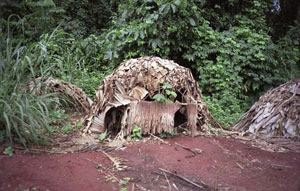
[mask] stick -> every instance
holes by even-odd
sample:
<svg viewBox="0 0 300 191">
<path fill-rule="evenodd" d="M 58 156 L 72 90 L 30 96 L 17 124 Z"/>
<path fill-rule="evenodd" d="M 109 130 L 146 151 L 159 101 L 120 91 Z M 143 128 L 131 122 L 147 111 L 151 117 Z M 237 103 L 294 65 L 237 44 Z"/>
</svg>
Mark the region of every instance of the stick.
<svg viewBox="0 0 300 191">
<path fill-rule="evenodd" d="M 243 170 L 244 168 L 238 163 L 235 164 Z"/>
<path fill-rule="evenodd" d="M 290 168 L 294 168 L 291 166 L 289 166 L 277 164 L 272 164 L 270 165 L 274 168 L 279 167 Z"/>
<path fill-rule="evenodd" d="M 151 133 L 149 133 L 150 135 L 157 139 L 161 142 L 167 145 L 171 146 L 172 145 L 168 143 L 162 139 L 156 136 Z"/>
<path fill-rule="evenodd" d="M 175 183 L 173 183 L 173 186 L 177 191 L 178 189 Z"/>
<path fill-rule="evenodd" d="M 147 191 L 145 188 L 137 184 L 136 185 L 136 186 L 145 191 Z"/>
<path fill-rule="evenodd" d="M 186 150 L 190 151 L 191 152 L 196 156 L 198 154 L 195 152 L 190 148 L 184 146 L 176 142 L 175 143 L 175 144 L 181 147 Z"/>
<path fill-rule="evenodd" d="M 164 171 L 164 175 L 166 179 L 169 186 L 169 191 L 171 191 L 171 186 L 169 181 L 167 177 L 165 172 Z"/>
<path fill-rule="evenodd" d="M 36 149 L 32 148 L 27 150 L 29 151 L 30 152 L 35 151 L 40 152 L 44 152 L 51 153 L 51 151 L 50 150 Z M 24 150 L 26 150 L 26 149 L 22 147 L 14 146 L 15 149 Z"/>
<path fill-rule="evenodd" d="M 189 148 L 180 144 L 176 142 L 175 143 L 175 144 L 183 148 L 184 149 L 189 151 L 193 153 L 195 157 L 197 154 L 203 153 L 201 152 L 203 151 L 199 149 L 199 151 L 194 148 Z"/>
<path fill-rule="evenodd" d="M 160 168 L 158 169 L 160 170 L 167 173 L 177 177 L 187 182 L 188 183 L 189 183 L 201 189 L 204 189 L 204 187 L 200 185 L 199 185 L 196 183 L 184 177 L 173 173 L 167 170 Z"/>
</svg>

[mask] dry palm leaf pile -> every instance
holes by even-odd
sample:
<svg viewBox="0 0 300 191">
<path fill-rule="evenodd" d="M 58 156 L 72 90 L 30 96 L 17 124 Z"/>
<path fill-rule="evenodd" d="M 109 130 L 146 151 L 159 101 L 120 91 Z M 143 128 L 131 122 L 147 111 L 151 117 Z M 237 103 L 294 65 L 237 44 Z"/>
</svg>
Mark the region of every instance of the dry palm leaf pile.
<svg viewBox="0 0 300 191">
<path fill-rule="evenodd" d="M 29 87 L 30 91 L 32 91 L 37 94 L 54 93 L 61 94 L 65 96 L 78 106 L 79 106 L 80 110 L 82 110 L 86 113 L 88 113 L 93 102 L 87 95 L 83 90 L 74 85 L 61 80 L 50 78 L 42 78 L 40 77 L 30 82 Z"/>
<path fill-rule="evenodd" d="M 278 87 L 268 91 L 252 106 L 248 112 L 247 112 L 241 117 L 233 128 L 235 130 L 241 131 L 245 134 L 255 135 L 256 136 L 268 138 L 277 137 L 285 137 L 300 138 L 300 79 L 295 79 L 293 80 L 281 85 Z"/>
<path fill-rule="evenodd" d="M 100 133 L 107 130 L 122 138 L 132 133 L 135 127 L 141 128 L 141 134 L 153 134 L 166 132 L 169 133 L 173 132 L 175 126 L 185 126 L 190 129 L 192 134 L 198 130 L 207 130 L 209 124 L 212 119 L 203 100 L 197 83 L 194 79 L 190 70 L 177 64 L 172 61 L 155 57 L 143 57 L 135 59 L 131 59 L 121 64 L 107 77 L 102 82 L 97 90 L 95 100 L 89 113 L 84 119 L 83 123 L 85 127 L 84 133 Z M 155 102 L 155 96 L 159 94 L 160 98 L 168 101 L 166 102 Z"/>
</svg>

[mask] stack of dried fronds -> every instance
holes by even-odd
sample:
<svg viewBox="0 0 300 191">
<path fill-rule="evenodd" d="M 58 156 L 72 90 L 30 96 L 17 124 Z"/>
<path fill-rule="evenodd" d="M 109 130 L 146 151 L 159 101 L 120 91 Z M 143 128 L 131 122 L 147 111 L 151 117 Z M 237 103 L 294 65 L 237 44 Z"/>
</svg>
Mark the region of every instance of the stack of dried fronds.
<svg viewBox="0 0 300 191">
<path fill-rule="evenodd" d="M 83 112 L 88 113 L 90 110 L 91 106 L 93 102 L 87 95 L 83 90 L 72 84 L 65 82 L 66 81 L 50 78 L 44 78 L 38 77 L 40 78 L 35 79 L 35 81 L 31 81 L 29 85 L 30 91 L 32 91 L 37 94 L 52 93 L 56 93 L 62 95 L 67 96 L 68 99 L 72 101 L 75 105 L 80 107 L 79 109 L 85 111 Z"/>
<path fill-rule="evenodd" d="M 177 64 L 172 61 L 155 57 L 142 57 L 137 59 L 131 59 L 121 64 L 116 70 L 102 81 L 96 93 L 96 98 L 89 114 L 84 119 L 85 128 L 84 133 L 88 133 L 93 132 L 100 133 L 106 130 L 116 132 L 122 137 L 130 134 L 135 126 L 142 128 L 142 133 L 146 134 L 150 133 L 173 132 L 177 118 L 183 118 L 181 122 L 190 128 L 192 132 L 196 130 L 207 130 L 211 119 L 212 119 L 203 100 L 197 83 L 194 79 L 190 70 Z M 177 97 L 173 101 L 173 103 L 162 103 L 154 102 L 153 96 L 162 91 L 162 84 L 167 82 L 172 86 L 171 90 L 177 93 Z"/>
<path fill-rule="evenodd" d="M 235 130 L 241 131 L 245 134 L 252 134 L 258 136 L 262 136 L 267 138 L 272 137 L 300 137 L 300 79 L 295 79 L 291 81 L 281 85 L 278 87 L 268 91 L 252 106 L 248 112 L 247 112 L 241 117 L 233 128 Z"/>
</svg>

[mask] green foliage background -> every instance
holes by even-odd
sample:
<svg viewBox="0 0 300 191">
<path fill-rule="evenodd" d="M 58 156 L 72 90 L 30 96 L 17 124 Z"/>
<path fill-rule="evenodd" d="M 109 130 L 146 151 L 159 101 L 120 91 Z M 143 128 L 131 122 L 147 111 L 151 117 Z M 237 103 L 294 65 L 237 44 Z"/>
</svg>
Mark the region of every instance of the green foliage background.
<svg viewBox="0 0 300 191">
<path fill-rule="evenodd" d="M 25 97 L 23 88 L 30 79 L 40 76 L 52 76 L 75 84 L 82 88 L 90 97 L 94 96 L 95 90 L 102 79 L 114 69 L 118 64 L 127 59 L 147 55 L 154 55 L 173 60 L 183 66 L 190 68 L 201 89 L 210 111 L 217 120 L 225 127 L 229 127 L 257 100 L 260 95 L 270 88 L 296 77 L 300 77 L 299 66 L 300 54 L 299 50 L 300 34 L 300 3 L 296 0 L 246 0 L 242 1 L 232 0 L 138 0 L 102 0 L 98 1 L 86 0 L 82 1 L 76 0 L 59 1 L 55 0 L 15 0 L 1 2 L 0 25 L 0 75 L 1 79 L 0 128 L 12 140 L 13 135 L 19 135 L 20 141 L 26 134 L 26 127 L 36 129 L 43 125 L 46 129 L 47 124 L 29 125 L 24 125 L 22 116 L 24 111 L 17 113 L 10 113 L 8 108 L 18 108 L 23 109 L 23 105 L 10 99 L 17 99 L 21 102 L 30 98 L 35 104 L 40 99 L 27 93 Z M 13 117 L 20 119 L 18 123 L 20 129 L 9 128 L 13 123 Z M 47 117 L 47 109 L 52 107 L 50 103 L 42 106 L 41 112 Z M 14 75 L 7 71 L 15 71 Z M 29 135 L 37 134 L 33 131 Z"/>
</svg>

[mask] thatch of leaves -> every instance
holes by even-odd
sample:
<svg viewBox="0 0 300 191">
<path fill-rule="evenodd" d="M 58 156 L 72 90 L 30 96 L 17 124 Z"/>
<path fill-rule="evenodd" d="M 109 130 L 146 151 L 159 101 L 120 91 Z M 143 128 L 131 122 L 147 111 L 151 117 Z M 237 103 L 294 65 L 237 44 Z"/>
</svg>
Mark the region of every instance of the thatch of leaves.
<svg viewBox="0 0 300 191">
<path fill-rule="evenodd" d="M 134 126 L 138 126 L 142 128 L 142 134 L 154 133 L 170 132 L 174 129 L 174 125 L 183 124 L 189 127 L 192 133 L 196 130 L 207 130 L 211 119 L 212 119 L 203 100 L 197 83 L 194 79 L 190 70 L 177 64 L 172 61 L 151 56 L 151 57 L 146 56 L 135 59 L 131 59 L 119 65 L 112 73 L 103 80 L 97 90 L 95 99 L 90 112 L 84 119 L 83 123 L 85 126 L 84 133 L 89 133 L 93 132 L 100 133 L 106 130 L 118 133 L 122 137 L 129 135 L 132 131 Z M 161 85 L 167 82 L 171 85 L 170 91 L 176 92 L 177 96 L 171 103 L 164 103 L 154 102 L 153 96 L 163 91 Z M 180 118 L 184 118 L 182 121 L 176 122 Z"/>
<path fill-rule="evenodd" d="M 88 113 L 93 102 L 82 89 L 72 84 L 65 82 L 66 81 L 50 78 L 42 78 L 40 77 L 35 79 L 35 81 L 31 81 L 29 85 L 30 90 L 37 94 L 54 93 L 60 94 L 65 96 L 77 106 L 79 106 L 79 110 L 83 111 L 86 113 Z"/>
<path fill-rule="evenodd" d="M 271 137 L 300 137 L 300 79 L 295 79 L 266 92 L 252 107 L 251 107 L 249 111 L 244 114 L 238 121 L 233 128 L 234 130 L 241 131 L 245 134 L 251 134 L 268 138 Z"/>
</svg>

